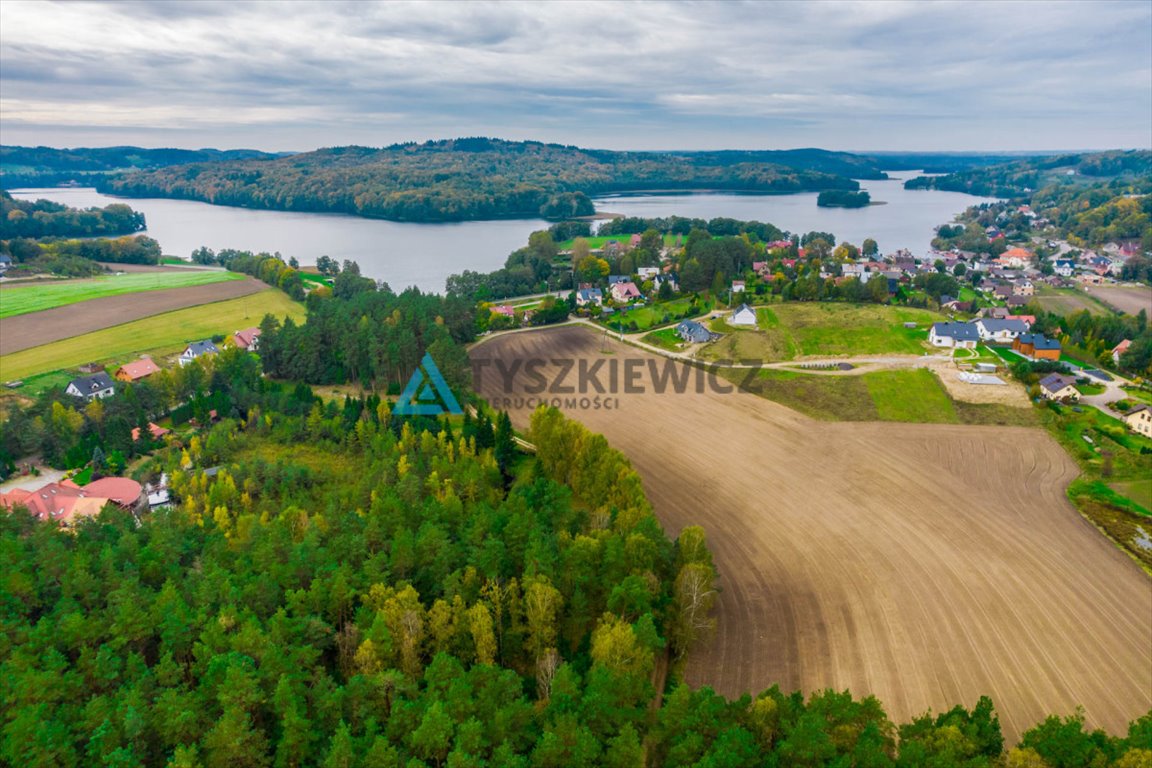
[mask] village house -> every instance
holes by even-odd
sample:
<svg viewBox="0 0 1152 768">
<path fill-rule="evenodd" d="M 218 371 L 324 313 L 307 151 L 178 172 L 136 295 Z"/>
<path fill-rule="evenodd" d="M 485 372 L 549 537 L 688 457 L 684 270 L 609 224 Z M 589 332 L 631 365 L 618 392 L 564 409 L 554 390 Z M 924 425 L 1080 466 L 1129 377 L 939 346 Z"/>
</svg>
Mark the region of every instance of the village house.
<svg viewBox="0 0 1152 768">
<path fill-rule="evenodd" d="M 0 254 L 0 275 L 3 275 L 12 265 L 12 261 L 11 257 L 6 254 Z"/>
<path fill-rule="evenodd" d="M 236 331 L 232 338 L 232 343 L 239 349 L 251 352 L 256 352 L 258 348 L 261 331 L 258 327 L 254 327 Z"/>
<path fill-rule="evenodd" d="M 23 507 L 42 521 L 54 521 L 61 525 L 70 526 L 80 519 L 97 515 L 109 502 L 125 509 L 134 510 L 141 506 L 143 486 L 128 478 L 110 477 L 100 479 L 81 487 L 69 480 L 48 483 L 36 490 L 15 489 L 6 493 L 0 493 L 0 506 L 10 511 L 17 507 Z"/>
<path fill-rule="evenodd" d="M 748 326 L 755 327 L 757 323 L 756 311 L 746 304 L 741 304 L 730 315 L 728 320 L 729 324 L 739 326 Z"/>
<path fill-rule="evenodd" d="M 676 333 L 683 341 L 691 343 L 703 343 L 711 340 L 713 335 L 710 331 L 697 321 L 689 320 L 684 320 L 676 326 Z"/>
<path fill-rule="evenodd" d="M 1014 339 L 1023 334 L 1028 332 L 1028 326 L 1020 320 L 1013 320 L 1005 319 L 1001 320 L 984 318 L 976 322 L 977 329 L 981 340 L 986 342 L 1009 343 Z"/>
<path fill-rule="evenodd" d="M 1053 373 L 1040 380 L 1039 385 L 1042 398 L 1049 400 L 1075 402 L 1079 401 L 1080 394 L 1074 385 L 1075 381 L 1074 377 Z"/>
<path fill-rule="evenodd" d="M 1012 343 L 1012 349 L 1025 357 L 1036 360 L 1046 359 L 1047 360 L 1058 361 L 1061 353 L 1061 343 L 1054 339 L 1050 339 L 1041 334 L 1028 334 L 1019 335 Z"/>
<path fill-rule="evenodd" d="M 515 318 L 515 311 L 513 307 L 509 305 L 494 305 L 490 307 L 491 313 L 509 318 Z"/>
<path fill-rule="evenodd" d="M 669 274 L 658 275 L 653 278 L 653 286 L 655 290 L 659 290 L 666 282 L 670 286 L 670 290 L 677 293 L 679 289 L 678 283 L 674 275 L 667 273 Z"/>
<path fill-rule="evenodd" d="M 1075 261 L 1064 259 L 1058 259 L 1053 264 L 1054 273 L 1062 277 L 1069 278 L 1075 273 Z"/>
<path fill-rule="evenodd" d="M 1023 268 L 1027 266 L 1031 263 L 1033 256 L 1032 252 L 1020 247 L 1014 247 L 1007 250 L 994 260 L 996 263 L 1003 267 L 1012 268 Z"/>
<path fill-rule="evenodd" d="M 115 386 L 111 377 L 105 372 L 99 372 L 92 375 L 76 378 L 69 383 L 66 389 L 67 394 L 89 401 L 113 396 L 115 392 Z"/>
<path fill-rule="evenodd" d="M 1130 430 L 1146 437 L 1152 438 L 1152 409 L 1147 405 L 1140 405 L 1133 408 L 1120 417 L 1121 419 Z"/>
<path fill-rule="evenodd" d="M 647 280 L 652 279 L 659 274 L 659 268 L 655 267 L 639 267 L 637 270 L 637 275 L 643 280 Z"/>
<path fill-rule="evenodd" d="M 627 302 L 632 300 L 641 298 L 641 294 L 636 285 L 630 281 L 620 282 L 611 285 L 610 290 L 613 299 L 618 302 Z"/>
<path fill-rule="evenodd" d="M 1034 295 L 1034 287 L 1032 283 L 1025 279 L 1012 282 L 1012 295 L 1015 296 L 1026 296 L 1025 297 Z"/>
<path fill-rule="evenodd" d="M 742 293 L 745 291 L 746 287 L 745 281 L 741 280 L 733 280 L 731 284 L 731 291 L 733 294 L 738 293 Z"/>
<path fill-rule="evenodd" d="M 602 304 L 603 297 L 601 289 L 597 288 L 581 288 L 577 290 L 576 299 L 577 306 L 583 307 L 590 304 L 598 306 Z"/>
<path fill-rule="evenodd" d="M 194 360 L 205 355 L 213 355 L 218 354 L 219 350 L 211 340 L 190 343 L 181 354 L 178 360 L 180 366 L 186 366 Z"/>
<path fill-rule="evenodd" d="M 158 425 L 153 422 L 148 422 L 148 429 L 149 433 L 154 440 L 159 440 L 172 431 Z M 140 427 L 134 427 L 131 431 L 132 442 L 136 442 L 140 439 L 141 431 Z"/>
<path fill-rule="evenodd" d="M 607 282 L 610 287 L 617 284 L 630 281 L 629 276 L 623 275 L 608 275 Z"/>
<path fill-rule="evenodd" d="M 936 347 L 959 348 L 975 348 L 979 339 L 979 332 L 975 324 L 956 322 L 937 322 L 932 325 L 929 334 L 929 343 Z"/>
<path fill-rule="evenodd" d="M 1127 339 L 1124 339 L 1111 350 L 1111 357 L 1115 365 L 1120 366 L 1120 357 L 1127 352 L 1131 345 L 1131 340 Z"/>
<path fill-rule="evenodd" d="M 115 379 L 126 382 L 135 382 L 147 377 L 160 371 L 160 368 L 149 358 L 145 357 L 140 360 L 125 364 L 118 369 L 115 375 Z"/>
</svg>

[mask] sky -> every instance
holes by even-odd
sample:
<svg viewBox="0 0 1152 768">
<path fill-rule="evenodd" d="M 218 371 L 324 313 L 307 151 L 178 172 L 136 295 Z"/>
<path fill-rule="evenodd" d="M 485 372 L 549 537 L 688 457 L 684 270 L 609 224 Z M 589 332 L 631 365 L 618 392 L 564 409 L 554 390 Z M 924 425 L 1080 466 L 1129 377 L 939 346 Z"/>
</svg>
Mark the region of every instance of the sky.
<svg viewBox="0 0 1152 768">
<path fill-rule="evenodd" d="M 0 1 L 0 143 L 55 146 L 240 147 L 287 152 L 348 144 L 381 146 L 397 142 L 480 135 L 614 149 L 771 149 L 815 146 L 848 151 L 969 151 L 1140 148 L 1152 147 L 1152 0 L 1108 2 L 840 2 L 427 2 L 110 2 L 64 3 Z"/>
</svg>

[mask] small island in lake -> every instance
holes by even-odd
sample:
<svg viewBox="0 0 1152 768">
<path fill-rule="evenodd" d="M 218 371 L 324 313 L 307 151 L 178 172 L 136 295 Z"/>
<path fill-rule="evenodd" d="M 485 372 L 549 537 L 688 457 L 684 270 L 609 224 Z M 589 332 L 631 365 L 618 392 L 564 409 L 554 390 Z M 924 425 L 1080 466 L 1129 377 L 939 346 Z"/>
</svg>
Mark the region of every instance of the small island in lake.
<svg viewBox="0 0 1152 768">
<path fill-rule="evenodd" d="M 824 190 L 819 193 L 817 200 L 818 207 L 834 207 L 857 208 L 868 207 L 871 203 L 870 193 L 866 191 L 836 190 Z"/>
</svg>

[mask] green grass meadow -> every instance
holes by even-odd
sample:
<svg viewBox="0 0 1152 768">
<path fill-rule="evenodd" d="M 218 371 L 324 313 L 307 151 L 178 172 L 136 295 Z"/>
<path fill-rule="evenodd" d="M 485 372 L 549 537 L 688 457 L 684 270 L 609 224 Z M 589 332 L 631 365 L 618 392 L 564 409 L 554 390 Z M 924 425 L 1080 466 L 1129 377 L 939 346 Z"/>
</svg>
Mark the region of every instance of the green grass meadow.
<svg viewBox="0 0 1152 768">
<path fill-rule="evenodd" d="M 182 270 L 175 271 L 134 273 L 98 277 L 87 279 L 5 286 L 0 289 L 0 319 L 73 304 L 97 298 L 164 289 L 190 287 L 226 281 L 243 279 L 245 275 L 219 270 Z"/>
</svg>

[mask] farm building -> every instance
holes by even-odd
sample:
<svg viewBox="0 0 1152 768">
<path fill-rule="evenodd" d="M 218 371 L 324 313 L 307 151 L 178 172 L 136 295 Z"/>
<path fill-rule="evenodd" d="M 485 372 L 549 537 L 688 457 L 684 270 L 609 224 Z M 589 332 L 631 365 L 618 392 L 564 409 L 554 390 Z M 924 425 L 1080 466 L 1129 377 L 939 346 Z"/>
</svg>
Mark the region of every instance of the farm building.
<svg viewBox="0 0 1152 768">
<path fill-rule="evenodd" d="M 728 321 L 731 325 L 755 327 L 757 322 L 756 312 L 748 304 L 742 304 L 733 311 L 729 317 Z"/>
<path fill-rule="evenodd" d="M 1122 420 L 1130 430 L 1147 437 L 1152 438 L 1152 408 L 1146 405 L 1140 405 L 1133 408 L 1121 417 Z"/>
<path fill-rule="evenodd" d="M 1079 401 L 1080 394 L 1074 385 L 1075 381 L 1074 377 L 1054 373 L 1040 380 L 1039 384 L 1041 395 L 1044 399 L 1062 401 Z"/>
<path fill-rule="evenodd" d="M 73 396 L 82 398 L 87 401 L 109 397 L 115 395 L 115 385 L 110 376 L 105 372 L 100 372 L 95 374 L 74 379 L 67 386 L 66 393 Z"/>
<path fill-rule="evenodd" d="M 151 358 L 146 357 L 136 361 L 125 364 L 118 369 L 115 375 L 116 379 L 121 381 L 130 382 L 138 381 L 160 371 L 160 369 Z"/>
<path fill-rule="evenodd" d="M 695 343 L 702 343 L 712 340 L 712 333 L 700 323 L 692 320 L 685 320 L 677 325 L 676 330 L 677 335 L 686 342 Z"/>
<path fill-rule="evenodd" d="M 939 322 L 933 324 L 929 333 L 929 341 L 933 346 L 940 347 L 963 348 L 975 348 L 979 338 L 979 333 L 975 324 L 955 322 Z"/>
<path fill-rule="evenodd" d="M 1022 355 L 1032 359 L 1042 359 L 1058 361 L 1061 353 L 1061 343 L 1054 339 L 1050 339 L 1041 334 L 1023 334 L 1012 341 L 1012 349 Z"/>
<path fill-rule="evenodd" d="M 205 355 L 213 355 L 218 354 L 218 349 L 211 340 L 190 343 L 181 354 L 179 358 L 179 365 L 184 366 L 196 359 Z"/>
</svg>

